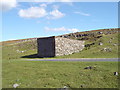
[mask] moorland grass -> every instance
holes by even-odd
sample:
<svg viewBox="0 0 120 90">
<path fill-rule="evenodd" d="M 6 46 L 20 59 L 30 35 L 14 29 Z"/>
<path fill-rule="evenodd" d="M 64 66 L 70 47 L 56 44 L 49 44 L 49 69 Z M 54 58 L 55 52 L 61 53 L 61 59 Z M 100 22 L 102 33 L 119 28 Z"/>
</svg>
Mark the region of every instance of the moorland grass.
<svg viewBox="0 0 120 90">
<path fill-rule="evenodd" d="M 0 47 L 1 50 L 2 48 L 2 71 L 2 84 L 3 88 L 12 88 L 13 84 L 17 83 L 18 84 L 20 85 L 19 88 L 62 88 L 65 86 L 72 88 L 117 88 L 118 86 L 118 76 L 114 76 L 113 73 L 118 71 L 118 62 L 82 62 L 74 61 L 76 62 L 68 61 L 27 61 L 24 59 L 31 59 L 30 57 L 26 58 L 22 58 L 23 56 L 27 56 L 35 54 L 37 54 L 37 47 L 35 42 L 29 41 L 25 41 L 27 42 L 22 42 L 17 44 L 7 45 Z M 56 57 L 52 57 L 55 59 L 56 58 L 118 58 L 118 34 L 112 34 L 108 35 L 103 35 L 102 37 L 95 41 L 95 45 L 90 47 L 91 48 L 84 48 L 84 50 L 78 53 L 74 53 L 74 54 Z M 101 51 L 103 48 L 107 48 L 107 47 L 111 48 L 111 52 Z M 90 70 L 83 69 L 88 66 L 95 66 L 95 68 Z M 93 43 L 91 41 L 86 41 L 85 44 Z M 103 45 L 98 45 L 99 41 L 103 43 Z M 26 51 L 22 53 L 18 52 L 17 52 L 17 50 L 22 51 Z M 116 46 L 112 45 L 116 43 L 117 44 Z M 110 39 L 111 40 L 112 43 L 109 43 Z M 36 56 L 35 58 L 31 58 L 34 59 L 38 58 Z M 49 58 L 45 58 L 46 59 L 51 59 Z M 39 59 L 43 59 L 43 58 L 39 58 Z M 115 38 L 113 39 L 110 38 Z"/>
<path fill-rule="evenodd" d="M 118 86 L 118 76 L 115 76 L 114 73 L 118 71 L 118 63 L 116 62 L 82 62 L 74 61 L 76 62 L 68 61 L 34 61 L 16 60 L 3 60 L 2 77 L 2 84 L 3 88 L 12 88 L 13 84 L 17 83 L 18 84 L 20 85 L 19 88 L 62 88 L 65 86 L 72 88 L 117 88 Z M 96 68 L 90 69 L 83 69 L 88 66 L 91 66 Z"/>
<path fill-rule="evenodd" d="M 62 56 L 52 57 L 53 58 L 118 58 L 118 34 L 111 34 L 109 35 L 103 35 L 103 37 L 99 39 L 96 42 L 95 40 L 95 45 L 88 47 L 90 48 L 85 47 L 84 50 L 81 51 L 77 53 L 74 53 L 70 55 L 66 55 Z M 29 55 L 32 55 L 37 54 L 37 48 L 36 44 L 31 42 L 30 40 L 29 42 L 17 43 L 19 44 L 11 45 L 4 46 L 2 47 L 3 53 L 3 59 L 21 59 L 19 58 L 27 59 L 32 59 L 30 58 Z M 110 51 L 106 51 L 102 50 L 105 48 L 109 48 L 112 50 Z M 91 41 L 86 41 L 85 44 L 93 43 Z M 44 58 L 33 57 L 35 58 L 32 58 L 33 59 L 42 59 Z M 22 51 L 26 51 L 22 53 L 18 52 L 17 51 L 17 50 Z M 101 43 L 102 41 L 103 45 L 98 45 L 100 41 Z M 49 59 L 50 58 L 46 58 L 44 59 Z M 111 43 L 108 42 L 111 41 Z M 115 43 L 116 45 L 116 46 L 114 45 Z M 114 39 L 111 39 L 112 38 Z M 33 44 L 30 44 L 31 43 Z"/>
</svg>

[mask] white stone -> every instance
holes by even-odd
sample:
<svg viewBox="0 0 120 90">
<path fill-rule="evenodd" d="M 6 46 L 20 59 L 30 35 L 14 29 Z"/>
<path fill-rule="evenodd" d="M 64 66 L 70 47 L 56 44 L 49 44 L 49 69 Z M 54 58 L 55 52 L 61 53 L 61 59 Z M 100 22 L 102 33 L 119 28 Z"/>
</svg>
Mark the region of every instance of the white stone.
<svg viewBox="0 0 120 90">
<path fill-rule="evenodd" d="M 65 88 L 69 88 L 66 86 L 62 87 Z"/>
<path fill-rule="evenodd" d="M 23 53 L 25 51 L 20 51 Z"/>
<path fill-rule="evenodd" d="M 118 75 L 118 72 L 114 72 L 114 75 Z"/>
<path fill-rule="evenodd" d="M 99 45 L 103 45 L 104 44 L 100 42 Z"/>
<path fill-rule="evenodd" d="M 13 87 L 13 88 L 17 88 L 19 85 L 18 84 L 14 84 Z"/>
</svg>

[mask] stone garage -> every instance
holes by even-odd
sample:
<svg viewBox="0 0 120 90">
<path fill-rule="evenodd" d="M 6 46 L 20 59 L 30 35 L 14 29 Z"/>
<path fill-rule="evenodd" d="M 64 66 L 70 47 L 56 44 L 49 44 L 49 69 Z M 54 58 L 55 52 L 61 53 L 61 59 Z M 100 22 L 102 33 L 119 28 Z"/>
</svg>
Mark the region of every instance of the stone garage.
<svg viewBox="0 0 120 90">
<path fill-rule="evenodd" d="M 84 41 L 69 39 L 65 38 L 56 36 L 51 36 L 53 37 L 49 37 L 39 38 L 37 39 L 38 49 L 38 56 L 41 57 L 50 57 L 59 56 L 73 54 L 73 53 L 81 51 L 84 47 Z"/>
</svg>

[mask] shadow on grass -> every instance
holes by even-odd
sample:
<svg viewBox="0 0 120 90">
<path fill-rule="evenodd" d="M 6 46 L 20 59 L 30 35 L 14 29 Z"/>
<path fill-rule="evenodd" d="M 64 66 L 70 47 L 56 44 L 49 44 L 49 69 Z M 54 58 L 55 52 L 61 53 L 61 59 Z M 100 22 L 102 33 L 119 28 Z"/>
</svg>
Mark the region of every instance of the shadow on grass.
<svg viewBox="0 0 120 90">
<path fill-rule="evenodd" d="M 32 59 L 37 58 L 50 58 L 52 56 L 41 57 L 36 54 L 33 54 L 24 56 L 20 57 L 22 58 L 34 58 Z"/>
<path fill-rule="evenodd" d="M 37 54 L 31 54 L 31 55 L 22 56 L 21 58 L 41 58 Z M 42 58 L 42 57 L 41 57 Z"/>
</svg>

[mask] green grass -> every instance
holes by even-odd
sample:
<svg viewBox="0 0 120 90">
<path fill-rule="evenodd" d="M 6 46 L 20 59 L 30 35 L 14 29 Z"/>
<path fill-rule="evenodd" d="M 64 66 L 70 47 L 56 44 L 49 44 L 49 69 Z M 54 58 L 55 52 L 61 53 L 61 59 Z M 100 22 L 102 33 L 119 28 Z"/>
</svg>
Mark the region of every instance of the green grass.
<svg viewBox="0 0 120 90">
<path fill-rule="evenodd" d="M 2 84 L 3 88 L 12 88 L 12 85 L 16 83 L 20 85 L 19 88 L 62 88 L 65 86 L 72 88 L 81 88 L 81 86 L 82 84 L 83 88 L 117 88 L 118 86 L 118 76 L 114 76 L 113 73 L 117 71 L 118 71 L 118 63 L 116 62 L 81 62 L 59 61 L 33 61 L 15 60 L 3 60 L 3 69 L 2 73 L 3 75 L 2 80 Z M 83 69 L 88 66 L 95 66 L 96 68 L 89 70 Z"/>
<path fill-rule="evenodd" d="M 0 47 L 3 51 L 2 52 L 3 65 L 2 70 L 2 84 L 3 88 L 12 88 L 13 84 L 17 83 L 18 84 L 20 85 L 19 88 L 62 88 L 65 86 L 67 86 L 71 88 L 81 88 L 81 84 L 84 88 L 117 88 L 118 86 L 118 76 L 114 76 L 113 74 L 114 72 L 118 72 L 118 63 L 116 62 L 82 62 L 74 61 L 76 62 L 68 61 L 26 61 L 21 59 L 29 59 L 27 58 L 22 58 L 20 57 L 30 55 L 38 53 L 37 52 L 37 45 L 36 41 L 25 41 L 27 42 L 22 42 L 17 44 L 9 45 L 11 44 L 4 45 L 2 48 Z M 118 34 L 110 34 L 108 35 L 104 35 L 100 38 L 96 40 L 86 40 L 85 44 L 89 44 L 94 42 L 96 44 L 88 48 L 84 48 L 84 50 L 78 53 L 75 53 L 70 55 L 55 57 L 52 58 L 118 58 L 118 46 L 113 46 L 114 43 L 118 44 Z M 97 67 L 91 70 L 85 70 L 84 68 L 88 66 L 95 66 Z M 112 52 L 100 51 L 104 48 L 108 48 L 107 47 L 111 48 Z M 98 45 L 99 42 L 102 42 L 103 44 L 102 46 Z M 111 37 L 115 39 L 111 39 L 112 43 L 109 43 Z M 26 51 L 22 53 L 21 52 L 17 52 L 17 50 L 22 51 Z"/>
<path fill-rule="evenodd" d="M 52 58 L 118 58 L 118 35 L 117 33 L 115 34 L 103 35 L 103 37 L 98 39 L 99 40 L 93 41 L 88 40 L 84 43 L 87 44 L 89 44 L 93 42 L 96 44 L 92 46 L 89 47 L 91 48 L 84 48 L 84 50 L 80 51 L 82 52 L 76 53 L 69 55 L 54 57 Z M 3 53 L 3 59 L 19 59 L 23 56 L 29 56 L 27 55 L 37 54 L 37 45 L 35 41 L 34 42 L 32 41 L 26 41 L 28 42 L 19 43 L 14 45 L 10 45 L 4 46 L 2 47 Z M 105 48 L 111 48 L 111 52 L 105 51 L 100 51 Z M 24 53 L 20 53 L 16 51 L 18 50 L 21 51 L 25 51 Z M 101 42 L 104 44 L 102 45 L 98 45 L 99 42 Z M 112 45 L 116 43 L 117 44 L 116 46 Z M 110 40 L 111 38 L 115 38 L 111 40 Z M 111 43 L 108 42 L 111 41 Z M 24 59 L 26 59 L 25 57 Z"/>
<path fill-rule="evenodd" d="M 35 42 L 33 43 L 30 41 L 26 42 L 24 42 L 16 44 L 4 46 L 0 49 L 2 49 L 2 55 L 3 53 L 2 58 L 5 59 L 20 59 L 22 56 L 34 54 L 37 52 L 37 47 Z M 22 51 L 26 51 L 22 53 L 21 52 L 17 52 L 17 50 Z"/>
</svg>

